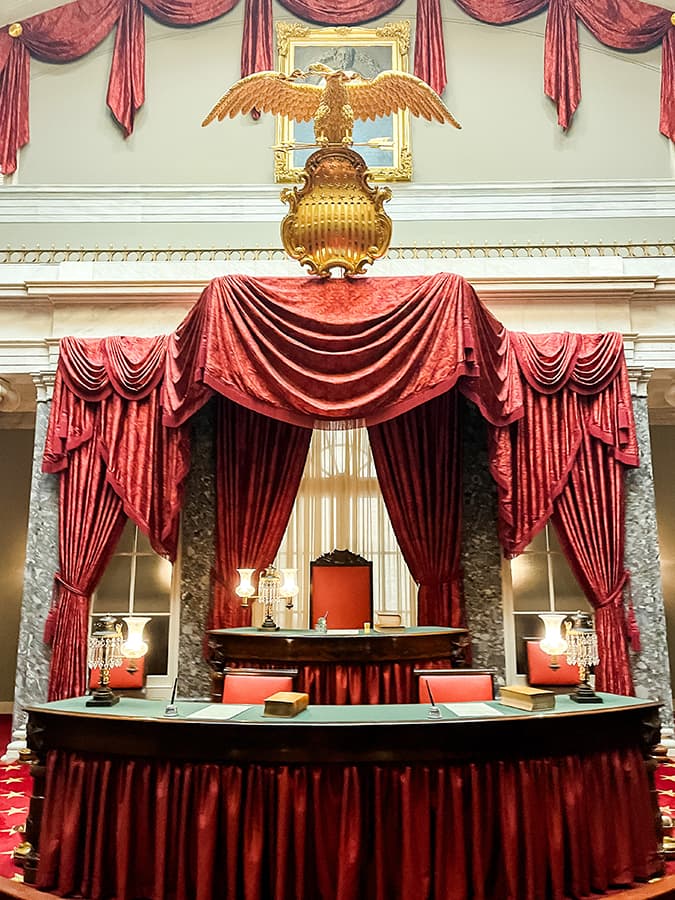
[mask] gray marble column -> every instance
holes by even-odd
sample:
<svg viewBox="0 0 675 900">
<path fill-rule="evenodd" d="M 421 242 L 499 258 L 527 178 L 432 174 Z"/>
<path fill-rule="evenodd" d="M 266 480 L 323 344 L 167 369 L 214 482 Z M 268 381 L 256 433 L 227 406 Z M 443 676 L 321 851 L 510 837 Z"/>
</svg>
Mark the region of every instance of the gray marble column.
<svg viewBox="0 0 675 900">
<path fill-rule="evenodd" d="M 659 550 L 647 401 L 647 384 L 652 371 L 629 368 L 633 398 L 633 403 L 640 453 L 640 468 L 627 470 L 626 479 L 626 539 L 625 564 L 631 573 L 632 596 L 636 617 L 641 634 L 642 650 L 638 653 L 630 653 L 637 697 L 658 699 L 663 705 L 661 717 L 664 726 L 673 727 L 673 712 L 665 614 L 660 571 Z"/>
<path fill-rule="evenodd" d="M 497 490 L 488 468 L 486 423 L 475 406 L 461 397 L 463 408 L 462 428 L 463 434 L 463 509 L 462 564 L 464 571 L 465 598 L 468 624 L 471 633 L 474 667 L 495 667 L 503 683 L 505 672 L 504 628 L 502 597 L 502 555 L 497 535 Z"/>
<path fill-rule="evenodd" d="M 178 663 L 178 695 L 184 697 L 210 696 L 210 671 L 204 659 L 204 639 L 210 603 L 210 578 L 215 556 L 214 539 L 215 525 L 215 405 L 211 401 L 192 418 L 191 468 L 188 478 L 182 517 L 181 540 L 180 597 L 181 602 Z"/>
<path fill-rule="evenodd" d="M 25 726 L 26 717 L 24 707 L 34 702 L 44 702 L 47 698 L 47 688 L 51 651 L 43 640 L 45 620 L 51 604 L 55 572 L 58 568 L 58 476 L 41 472 L 42 459 L 50 411 L 54 375 L 36 376 L 37 396 L 35 434 L 26 553 L 15 684 L 13 730 L 17 731 Z"/>
</svg>

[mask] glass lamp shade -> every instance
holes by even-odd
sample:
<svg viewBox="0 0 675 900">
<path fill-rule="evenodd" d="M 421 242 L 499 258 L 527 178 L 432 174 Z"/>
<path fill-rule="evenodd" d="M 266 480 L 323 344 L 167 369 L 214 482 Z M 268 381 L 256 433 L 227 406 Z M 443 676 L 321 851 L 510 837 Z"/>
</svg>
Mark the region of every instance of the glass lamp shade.
<svg viewBox="0 0 675 900">
<path fill-rule="evenodd" d="M 255 595 L 255 588 L 252 581 L 252 578 L 255 572 L 255 568 L 238 568 L 237 570 L 239 577 L 239 583 L 235 588 L 235 592 L 242 600 L 242 606 L 247 608 L 249 599 Z"/>
<path fill-rule="evenodd" d="M 539 643 L 541 650 L 552 658 L 551 667 L 554 668 L 559 667 L 557 663 L 557 657 L 564 654 L 567 650 L 567 641 L 562 637 L 561 628 L 563 621 L 567 618 L 567 614 L 559 613 L 550 613 L 548 614 L 539 614 L 539 618 L 543 621 L 545 629 L 545 636 Z"/>
<path fill-rule="evenodd" d="M 291 610 L 293 603 L 299 592 L 299 588 L 297 582 L 297 569 L 282 569 L 282 582 L 280 590 L 281 595 L 286 599 L 286 607 Z"/>
<path fill-rule="evenodd" d="M 122 645 L 122 652 L 126 658 L 136 659 L 145 656 L 148 650 L 148 645 L 144 638 L 144 629 L 146 624 L 150 621 L 150 617 L 124 617 L 123 620 L 127 626 L 127 639 Z"/>
</svg>

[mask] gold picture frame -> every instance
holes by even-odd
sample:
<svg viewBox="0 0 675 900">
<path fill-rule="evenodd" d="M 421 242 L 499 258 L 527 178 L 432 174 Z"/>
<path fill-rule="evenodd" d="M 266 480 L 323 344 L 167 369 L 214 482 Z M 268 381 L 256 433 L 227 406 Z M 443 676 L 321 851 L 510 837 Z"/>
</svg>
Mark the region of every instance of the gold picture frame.
<svg viewBox="0 0 675 900">
<path fill-rule="evenodd" d="M 289 75 L 296 69 L 306 70 L 311 63 L 321 62 L 336 69 L 353 70 L 369 79 L 386 70 L 408 72 L 410 41 L 410 21 L 388 22 L 375 28 L 332 27 L 314 28 L 297 23 L 278 22 L 277 29 L 278 70 Z M 375 181 L 410 181 L 412 177 L 412 158 L 410 150 L 410 112 L 405 110 L 386 117 L 379 117 L 372 121 L 356 121 L 354 127 L 354 148 L 367 162 L 369 179 Z M 296 122 L 285 116 L 277 116 L 274 168 L 275 181 L 281 183 L 300 182 L 306 159 L 315 150 L 292 147 L 294 143 L 314 143 L 312 122 Z M 362 146 L 367 140 L 386 138 L 391 144 L 385 147 Z"/>
</svg>

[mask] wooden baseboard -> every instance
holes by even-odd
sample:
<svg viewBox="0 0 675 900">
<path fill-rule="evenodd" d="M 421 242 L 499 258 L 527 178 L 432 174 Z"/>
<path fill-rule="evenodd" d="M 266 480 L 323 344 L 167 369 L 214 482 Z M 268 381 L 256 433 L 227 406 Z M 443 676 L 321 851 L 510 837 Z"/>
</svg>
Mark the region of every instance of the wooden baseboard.
<svg viewBox="0 0 675 900">
<path fill-rule="evenodd" d="M 0 701 L 0 715 L 8 715 L 6 714 L 12 715 L 13 713 L 14 705 L 12 701 Z"/>
</svg>

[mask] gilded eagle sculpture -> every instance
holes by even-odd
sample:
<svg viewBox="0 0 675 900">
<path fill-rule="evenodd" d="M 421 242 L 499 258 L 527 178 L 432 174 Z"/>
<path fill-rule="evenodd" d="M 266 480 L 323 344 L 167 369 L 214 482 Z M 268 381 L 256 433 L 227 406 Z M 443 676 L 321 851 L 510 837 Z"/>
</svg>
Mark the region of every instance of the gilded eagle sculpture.
<svg viewBox="0 0 675 900">
<path fill-rule="evenodd" d="M 420 79 L 407 73 L 386 71 L 369 80 L 356 73 L 333 69 L 321 63 L 311 64 L 306 71 L 296 70 L 290 75 L 274 71 L 259 72 L 243 78 L 228 90 L 201 123 L 205 126 L 215 119 L 222 121 L 227 115 L 231 118 L 238 114 L 247 114 L 255 109 L 275 115 L 285 115 L 297 121 L 307 121 L 314 119 L 315 138 L 318 145 L 351 145 L 355 119 L 373 119 L 407 109 L 416 116 L 462 128 L 433 89 Z M 325 80 L 323 85 L 299 83 L 298 79 L 306 78 L 317 74 Z"/>
<path fill-rule="evenodd" d="M 356 73 L 333 69 L 320 62 L 288 75 L 273 71 L 255 73 L 240 80 L 227 91 L 202 122 L 203 127 L 213 121 L 257 111 L 286 116 L 300 122 L 313 120 L 316 145 L 320 148 L 307 159 L 303 174 L 303 187 L 283 190 L 280 197 L 290 208 L 281 225 L 281 237 L 286 252 L 316 275 L 328 277 L 332 268 L 341 267 L 347 276 L 361 274 L 366 266 L 386 253 L 391 239 L 392 223 L 382 206 L 392 195 L 389 187 L 375 188 L 368 183 L 367 164 L 352 148 L 355 119 L 368 120 L 406 110 L 417 117 L 461 127 L 432 88 L 415 76 L 401 72 L 386 71 L 369 80 Z M 301 81 L 311 76 L 320 76 L 324 82 L 318 85 Z"/>
</svg>

